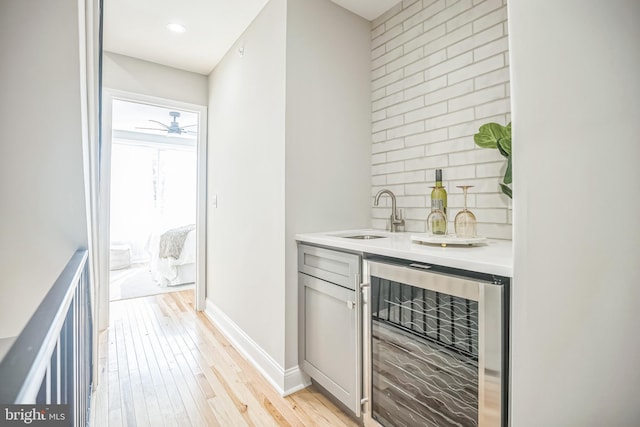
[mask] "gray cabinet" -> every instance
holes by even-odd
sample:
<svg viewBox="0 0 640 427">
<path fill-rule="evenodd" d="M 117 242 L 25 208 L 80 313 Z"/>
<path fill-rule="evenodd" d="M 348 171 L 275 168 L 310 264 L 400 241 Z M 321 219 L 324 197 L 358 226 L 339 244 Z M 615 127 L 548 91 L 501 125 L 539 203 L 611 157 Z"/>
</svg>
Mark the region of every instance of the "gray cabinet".
<svg viewBox="0 0 640 427">
<path fill-rule="evenodd" d="M 301 369 L 341 402 L 357 416 L 360 416 L 362 383 L 361 362 L 362 357 L 361 344 L 361 306 L 359 286 L 360 279 L 361 257 L 356 254 L 347 253 L 305 245 L 299 245 L 299 272 L 298 276 L 299 296 L 299 356 Z"/>
</svg>

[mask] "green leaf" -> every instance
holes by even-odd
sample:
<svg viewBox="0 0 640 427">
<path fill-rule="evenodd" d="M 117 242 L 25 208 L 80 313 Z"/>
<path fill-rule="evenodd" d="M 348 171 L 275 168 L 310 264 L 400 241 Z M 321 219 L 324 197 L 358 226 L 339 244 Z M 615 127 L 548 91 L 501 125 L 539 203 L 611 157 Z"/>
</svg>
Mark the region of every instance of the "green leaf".
<svg viewBox="0 0 640 427">
<path fill-rule="evenodd" d="M 499 124 L 495 123 L 488 123 L 483 125 L 479 128 L 479 132 L 474 135 L 474 142 L 479 146 L 483 148 L 497 148 L 497 144 L 499 139 L 509 136 L 507 133 L 507 128 Z"/>
<path fill-rule="evenodd" d="M 512 189 L 510 188 L 506 185 L 501 183 L 500 185 L 503 192 L 506 195 L 510 198 L 512 198 Z"/>
<path fill-rule="evenodd" d="M 510 155 L 508 158 L 506 172 L 505 170 L 504 180 L 503 180 L 505 184 L 511 184 L 512 182 L 512 159 Z"/>
<path fill-rule="evenodd" d="M 505 157 L 509 157 L 511 154 L 511 141 L 510 137 L 504 137 L 499 139 L 497 143 L 497 147 L 501 154 Z"/>
</svg>

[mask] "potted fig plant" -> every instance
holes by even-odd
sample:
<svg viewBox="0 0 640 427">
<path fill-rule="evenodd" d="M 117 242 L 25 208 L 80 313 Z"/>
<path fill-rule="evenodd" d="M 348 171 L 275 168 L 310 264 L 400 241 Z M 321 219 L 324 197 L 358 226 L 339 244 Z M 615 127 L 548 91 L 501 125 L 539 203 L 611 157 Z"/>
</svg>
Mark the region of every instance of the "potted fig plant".
<svg viewBox="0 0 640 427">
<path fill-rule="evenodd" d="M 496 123 L 488 123 L 481 126 L 478 133 L 474 134 L 474 141 L 477 146 L 484 148 L 493 148 L 498 150 L 507 160 L 507 166 L 503 180 L 500 185 L 503 193 L 512 199 L 512 189 L 510 186 L 512 183 L 512 148 L 511 123 L 508 123 L 506 127 Z"/>
</svg>

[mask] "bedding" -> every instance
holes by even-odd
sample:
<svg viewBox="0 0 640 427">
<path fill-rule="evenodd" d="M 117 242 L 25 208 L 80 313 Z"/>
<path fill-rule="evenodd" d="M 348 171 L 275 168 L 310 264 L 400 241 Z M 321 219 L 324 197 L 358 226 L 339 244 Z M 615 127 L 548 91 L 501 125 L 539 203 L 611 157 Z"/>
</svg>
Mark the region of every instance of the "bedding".
<svg viewBox="0 0 640 427">
<path fill-rule="evenodd" d="M 149 251 L 151 256 L 150 265 L 150 270 L 154 279 L 160 287 L 175 286 L 195 282 L 196 241 L 195 228 L 194 224 L 165 231 L 164 233 L 152 235 L 149 244 Z"/>
</svg>

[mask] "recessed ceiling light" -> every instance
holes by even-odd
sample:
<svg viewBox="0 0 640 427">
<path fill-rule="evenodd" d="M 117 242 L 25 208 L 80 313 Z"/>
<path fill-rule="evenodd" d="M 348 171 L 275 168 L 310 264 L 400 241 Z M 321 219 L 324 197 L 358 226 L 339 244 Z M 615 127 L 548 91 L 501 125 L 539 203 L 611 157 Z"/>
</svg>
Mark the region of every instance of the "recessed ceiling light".
<svg viewBox="0 0 640 427">
<path fill-rule="evenodd" d="M 183 33 L 187 30 L 186 29 L 183 25 L 176 23 L 170 23 L 166 26 L 170 31 L 178 33 Z"/>
</svg>

